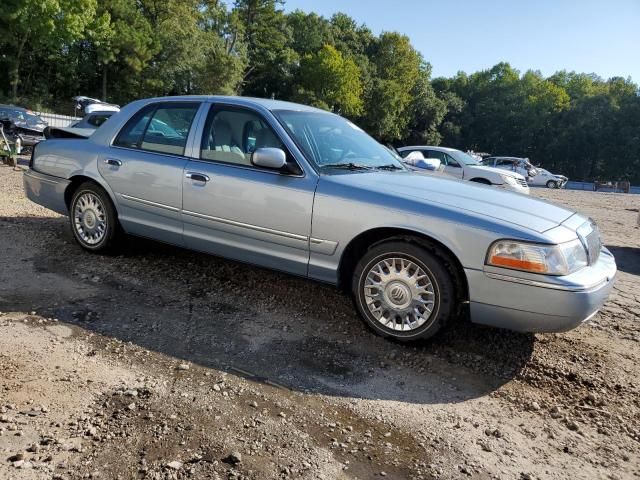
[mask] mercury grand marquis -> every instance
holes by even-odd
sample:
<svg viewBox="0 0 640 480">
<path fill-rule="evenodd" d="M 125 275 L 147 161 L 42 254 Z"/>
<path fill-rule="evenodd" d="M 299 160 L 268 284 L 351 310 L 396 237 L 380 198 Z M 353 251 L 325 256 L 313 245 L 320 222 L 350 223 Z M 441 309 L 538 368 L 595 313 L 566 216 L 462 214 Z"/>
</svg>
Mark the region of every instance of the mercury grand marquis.
<svg viewBox="0 0 640 480">
<path fill-rule="evenodd" d="M 566 331 L 590 319 L 607 299 L 617 271 L 613 256 L 601 243 L 598 227 L 588 218 L 566 208 L 523 195 L 468 182 L 428 176 L 409 170 L 390 152 L 353 123 L 337 115 L 306 106 L 279 101 L 238 97 L 193 96 L 146 99 L 129 104 L 87 138 L 62 138 L 43 141 L 34 150 L 23 184 L 30 200 L 69 217 L 71 229 L 78 245 L 93 253 L 115 249 L 124 234 L 140 236 L 332 284 L 350 292 L 361 318 L 378 334 L 404 341 L 431 337 L 451 320 L 468 314 L 472 322 L 521 331 Z"/>
</svg>

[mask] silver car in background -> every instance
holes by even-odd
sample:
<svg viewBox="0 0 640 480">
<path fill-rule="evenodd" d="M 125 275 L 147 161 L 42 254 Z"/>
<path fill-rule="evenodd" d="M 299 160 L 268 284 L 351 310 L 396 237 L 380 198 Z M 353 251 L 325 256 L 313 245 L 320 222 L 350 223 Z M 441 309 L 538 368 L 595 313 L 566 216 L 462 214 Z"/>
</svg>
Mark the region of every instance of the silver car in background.
<svg viewBox="0 0 640 480">
<path fill-rule="evenodd" d="M 595 223 L 576 212 L 530 197 L 467 182 L 433 177 L 409 171 L 395 156 L 352 123 L 336 115 L 302 105 L 270 100 L 230 97 L 191 96 L 148 99 L 129 104 L 86 139 L 52 139 L 37 145 L 23 183 L 30 200 L 68 216 L 76 242 L 91 253 L 115 248 L 123 232 L 282 271 L 339 286 L 352 294 L 356 308 L 366 323 L 380 335 L 405 341 L 432 336 L 456 316 L 469 313 L 474 322 L 522 331 L 561 331 L 576 327 L 593 316 L 607 299 L 616 273 L 614 257 L 602 246 Z"/>
<path fill-rule="evenodd" d="M 425 159 L 435 159 L 440 161 L 442 170 L 444 174 L 457 179 L 486 185 L 490 185 L 520 193 L 529 194 L 529 186 L 525 177 L 519 173 L 486 166 L 467 153 L 453 148 L 438 146 L 405 146 L 397 149 L 400 155 L 404 158 L 414 152 L 418 152 L 423 155 Z"/>
</svg>

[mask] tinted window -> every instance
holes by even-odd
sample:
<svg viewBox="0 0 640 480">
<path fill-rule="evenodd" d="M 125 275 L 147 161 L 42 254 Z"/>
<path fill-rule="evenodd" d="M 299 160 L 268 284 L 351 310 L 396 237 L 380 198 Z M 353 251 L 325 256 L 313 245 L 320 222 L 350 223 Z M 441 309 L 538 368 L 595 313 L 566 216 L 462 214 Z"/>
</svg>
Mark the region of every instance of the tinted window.
<svg viewBox="0 0 640 480">
<path fill-rule="evenodd" d="M 101 126 L 111 115 L 101 114 L 97 114 L 89 117 L 90 118 L 86 121 L 91 125 L 97 127 Z"/>
<path fill-rule="evenodd" d="M 176 155 L 184 155 L 185 146 L 192 122 L 199 107 L 198 103 L 180 103 L 176 102 L 147 106 L 133 116 L 121 131 L 115 141 L 114 145 Z"/>
<path fill-rule="evenodd" d="M 512 167 L 516 163 L 514 160 L 508 159 L 498 159 L 496 162 L 496 166 L 505 166 Z"/>
<path fill-rule="evenodd" d="M 251 162 L 251 155 L 256 149 L 270 147 L 286 150 L 283 144 L 270 127 L 258 114 L 248 110 L 223 107 L 219 108 L 213 107 L 208 115 L 201 144 L 201 159 L 247 166 L 254 166 Z"/>
<path fill-rule="evenodd" d="M 447 163 L 447 166 L 457 168 L 461 168 L 460 164 L 451 156 L 447 154 L 445 154 L 446 159 Z"/>
</svg>

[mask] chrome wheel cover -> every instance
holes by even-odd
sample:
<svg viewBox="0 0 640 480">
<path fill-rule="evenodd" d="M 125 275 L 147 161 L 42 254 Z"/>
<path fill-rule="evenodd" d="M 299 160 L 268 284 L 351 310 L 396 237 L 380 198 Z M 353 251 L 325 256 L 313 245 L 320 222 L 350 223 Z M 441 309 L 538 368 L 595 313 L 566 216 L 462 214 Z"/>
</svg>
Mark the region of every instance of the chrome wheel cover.
<svg viewBox="0 0 640 480">
<path fill-rule="evenodd" d="M 89 245 L 95 245 L 102 241 L 106 233 L 107 227 L 107 222 L 106 215 L 103 203 L 98 196 L 91 192 L 87 192 L 80 195 L 80 197 L 76 200 L 73 214 L 75 231 L 82 241 Z"/>
<path fill-rule="evenodd" d="M 395 331 L 411 331 L 421 327 L 431 318 L 438 300 L 432 280 L 423 267 L 406 258 L 390 257 L 376 263 L 367 271 L 363 286 L 363 294 L 368 310 L 379 323 L 386 327 Z"/>
</svg>

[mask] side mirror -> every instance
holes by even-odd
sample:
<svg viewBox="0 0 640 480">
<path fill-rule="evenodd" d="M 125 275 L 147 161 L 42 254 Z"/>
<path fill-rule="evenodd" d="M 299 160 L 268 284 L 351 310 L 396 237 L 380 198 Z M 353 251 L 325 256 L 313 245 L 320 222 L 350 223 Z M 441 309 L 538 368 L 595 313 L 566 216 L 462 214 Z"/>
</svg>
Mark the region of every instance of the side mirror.
<svg viewBox="0 0 640 480">
<path fill-rule="evenodd" d="M 251 157 L 251 161 L 254 165 L 266 168 L 279 170 L 286 166 L 286 153 L 281 149 L 268 147 L 270 148 L 260 148 L 254 151 Z"/>
</svg>

